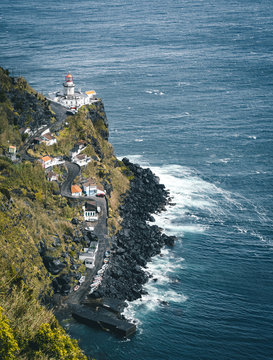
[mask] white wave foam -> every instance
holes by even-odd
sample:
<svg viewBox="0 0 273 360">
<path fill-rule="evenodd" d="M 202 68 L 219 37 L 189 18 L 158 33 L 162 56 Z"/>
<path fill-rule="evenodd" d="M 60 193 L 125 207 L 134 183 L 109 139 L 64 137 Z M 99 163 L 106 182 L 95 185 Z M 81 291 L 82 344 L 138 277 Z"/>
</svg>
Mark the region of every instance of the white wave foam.
<svg viewBox="0 0 273 360">
<path fill-rule="evenodd" d="M 141 155 L 129 156 L 130 160 L 138 163 L 144 167 L 150 166 L 151 170 L 160 178 L 160 182 L 164 184 L 168 190 L 169 189 L 173 204 L 169 205 L 165 211 L 158 214 L 154 215 L 155 223 L 165 231 L 168 235 L 175 235 L 179 238 L 183 237 L 185 233 L 203 233 L 216 223 L 223 224 L 226 220 L 230 223 L 232 218 L 236 227 L 235 214 L 238 214 L 238 210 L 243 211 L 246 207 L 251 207 L 260 218 L 264 215 L 256 209 L 254 205 L 240 195 L 229 192 L 202 178 L 196 170 L 184 166 L 172 164 L 160 167 L 152 167 L 145 161 Z M 188 299 L 183 293 L 182 284 L 172 284 L 174 280 L 179 282 L 177 276 L 183 274 L 184 263 L 182 259 L 176 259 L 170 250 L 164 249 L 160 256 L 155 257 L 148 265 L 146 270 L 154 277 L 143 287 L 148 293 L 141 298 L 129 304 L 124 313 L 126 317 L 136 319 L 141 324 L 139 320 L 147 312 L 156 310 L 160 306 L 166 306 L 175 302 L 181 303 Z M 251 233 L 251 229 L 247 230 L 239 226 L 235 229 L 240 233 L 258 237 L 260 241 L 265 241 L 264 237 L 258 233 Z"/>
<path fill-rule="evenodd" d="M 159 96 L 165 95 L 165 93 L 157 89 L 148 89 L 150 90 L 146 90 L 145 93 L 150 94 L 157 95 L 161 95 Z"/>
<path fill-rule="evenodd" d="M 169 289 L 170 284 L 174 282 L 179 282 L 176 276 L 177 271 L 183 268 L 182 264 L 184 260 L 183 258 L 174 258 L 170 250 L 166 248 L 163 248 L 160 255 L 154 257 L 144 270 L 152 276 L 144 287 L 148 294 L 143 295 L 141 299 L 128 303 L 128 307 L 124 311 L 124 316 L 128 319 L 132 320 L 140 327 L 142 325 L 140 318 L 148 312 L 157 310 L 158 307 L 171 305 L 173 303 L 181 303 L 186 301 L 187 297 L 176 291 Z"/>
<path fill-rule="evenodd" d="M 143 139 L 135 139 L 135 142 L 143 142 Z"/>
<path fill-rule="evenodd" d="M 187 86 L 192 85 L 188 82 L 179 81 L 177 84 L 178 87 L 183 86 Z"/>
<path fill-rule="evenodd" d="M 232 159 L 228 158 L 222 158 L 224 159 L 220 159 L 218 160 L 223 163 L 227 163 Z"/>
</svg>

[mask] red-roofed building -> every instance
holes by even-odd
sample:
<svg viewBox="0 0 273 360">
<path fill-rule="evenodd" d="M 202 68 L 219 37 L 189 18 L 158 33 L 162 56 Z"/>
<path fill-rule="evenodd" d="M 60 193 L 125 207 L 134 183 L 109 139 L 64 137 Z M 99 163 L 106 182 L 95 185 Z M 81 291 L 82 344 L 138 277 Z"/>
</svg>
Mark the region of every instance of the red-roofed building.
<svg viewBox="0 0 273 360">
<path fill-rule="evenodd" d="M 52 158 L 48 156 L 45 156 L 40 159 L 39 160 L 41 163 L 43 168 L 47 168 L 51 166 L 52 166 Z"/>
<path fill-rule="evenodd" d="M 9 146 L 9 153 L 12 154 L 16 154 L 16 146 L 11 146 L 13 145 Z"/>
<path fill-rule="evenodd" d="M 81 190 L 80 186 L 76 185 L 72 185 L 71 190 L 72 196 L 77 197 L 83 196 L 82 195 L 82 188 Z"/>
</svg>

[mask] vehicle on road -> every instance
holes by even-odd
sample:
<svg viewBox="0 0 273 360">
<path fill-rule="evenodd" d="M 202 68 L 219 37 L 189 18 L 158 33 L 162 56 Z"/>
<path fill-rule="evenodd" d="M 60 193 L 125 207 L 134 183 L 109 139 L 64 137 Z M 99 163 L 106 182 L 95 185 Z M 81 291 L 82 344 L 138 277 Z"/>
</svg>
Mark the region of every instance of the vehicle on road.
<svg viewBox="0 0 273 360">
<path fill-rule="evenodd" d="M 74 109 L 70 109 L 66 111 L 66 114 L 69 115 L 74 115 L 78 112 Z"/>
<path fill-rule="evenodd" d="M 85 276 L 81 276 L 80 280 L 79 278 L 79 283 L 82 284 L 85 280 Z"/>
<path fill-rule="evenodd" d="M 84 228 L 86 229 L 84 230 L 89 231 L 94 231 L 94 227 L 89 226 Z"/>
</svg>

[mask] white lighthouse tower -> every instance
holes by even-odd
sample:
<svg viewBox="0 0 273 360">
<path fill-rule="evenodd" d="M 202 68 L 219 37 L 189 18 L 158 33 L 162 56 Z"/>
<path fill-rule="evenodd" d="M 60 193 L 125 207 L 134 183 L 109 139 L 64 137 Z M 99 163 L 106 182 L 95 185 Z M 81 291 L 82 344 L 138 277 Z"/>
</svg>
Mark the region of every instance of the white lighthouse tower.
<svg viewBox="0 0 273 360">
<path fill-rule="evenodd" d="M 63 84 L 64 90 L 55 92 L 49 93 L 48 99 L 58 103 L 70 110 L 74 111 L 74 114 L 81 106 L 86 105 L 99 101 L 96 97 L 96 93 L 94 90 L 88 91 L 84 93 L 80 90 L 76 89 L 73 81 L 73 77 L 70 72 L 65 77 L 65 81 Z"/>
<path fill-rule="evenodd" d="M 74 90 L 75 86 L 73 82 L 73 78 L 71 74 L 70 73 L 65 77 L 65 81 L 63 85 L 64 87 L 64 95 L 68 97 L 73 96 L 74 96 Z"/>
</svg>

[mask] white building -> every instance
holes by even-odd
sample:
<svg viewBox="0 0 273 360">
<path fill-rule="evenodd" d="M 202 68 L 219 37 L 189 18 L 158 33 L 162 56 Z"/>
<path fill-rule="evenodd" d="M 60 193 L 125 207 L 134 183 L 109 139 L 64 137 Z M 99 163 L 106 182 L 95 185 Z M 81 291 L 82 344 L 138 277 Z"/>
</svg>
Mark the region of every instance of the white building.
<svg viewBox="0 0 273 360">
<path fill-rule="evenodd" d="M 79 142 L 74 145 L 74 147 L 70 150 L 70 154 L 72 161 L 73 159 L 73 158 L 82 152 L 86 147 L 86 142 L 80 140 Z"/>
<path fill-rule="evenodd" d="M 10 145 L 8 150 L 9 152 L 9 154 L 11 154 L 15 155 L 16 153 L 16 146 Z"/>
<path fill-rule="evenodd" d="M 92 268 L 95 266 L 95 262 L 96 256 L 98 249 L 98 243 L 96 242 L 92 242 L 91 241 L 90 246 L 88 249 L 84 249 L 85 251 L 85 252 L 79 255 L 79 259 L 84 262 L 86 267 L 88 268 Z"/>
<path fill-rule="evenodd" d="M 87 221 L 97 221 L 100 211 L 100 207 L 98 207 L 96 201 L 86 201 L 84 206 L 83 207 L 84 215 L 84 220 Z"/>
<path fill-rule="evenodd" d="M 96 183 L 94 179 L 89 178 L 84 184 L 83 182 L 83 190 L 86 194 L 88 196 L 95 196 L 97 192 L 97 187 Z"/>
<path fill-rule="evenodd" d="M 91 160 L 91 158 L 84 154 L 80 154 L 78 155 L 77 155 L 72 159 L 74 163 L 78 164 L 80 166 L 84 166 L 88 164 Z"/>
<path fill-rule="evenodd" d="M 71 188 L 71 192 L 73 197 L 78 197 L 82 196 L 82 188 L 81 190 L 80 186 L 76 185 L 72 185 Z"/>
<path fill-rule="evenodd" d="M 63 92 L 59 91 L 54 93 L 49 93 L 49 100 L 55 101 L 55 102 L 59 103 L 67 108 L 72 110 L 76 110 L 83 105 L 87 105 L 97 101 L 96 97 L 96 93 L 94 90 L 88 91 L 84 93 L 79 90 L 75 90 L 75 85 L 73 81 L 73 77 L 70 73 L 65 77 L 65 81 L 63 84 L 64 87 Z"/>
<path fill-rule="evenodd" d="M 58 177 L 56 173 L 52 171 L 49 171 L 47 174 L 47 180 L 50 181 L 57 181 Z"/>
<path fill-rule="evenodd" d="M 45 168 L 45 169 L 51 166 L 53 166 L 52 163 L 52 158 L 48 156 L 45 156 L 40 159 L 39 160 L 41 163 L 43 168 Z"/>
<path fill-rule="evenodd" d="M 43 142 L 47 145 L 45 146 L 50 146 L 56 143 L 57 143 L 57 139 L 53 136 L 52 135 L 52 134 L 48 132 L 48 133 L 45 134 L 41 137 L 42 141 L 40 142 Z"/>
</svg>

